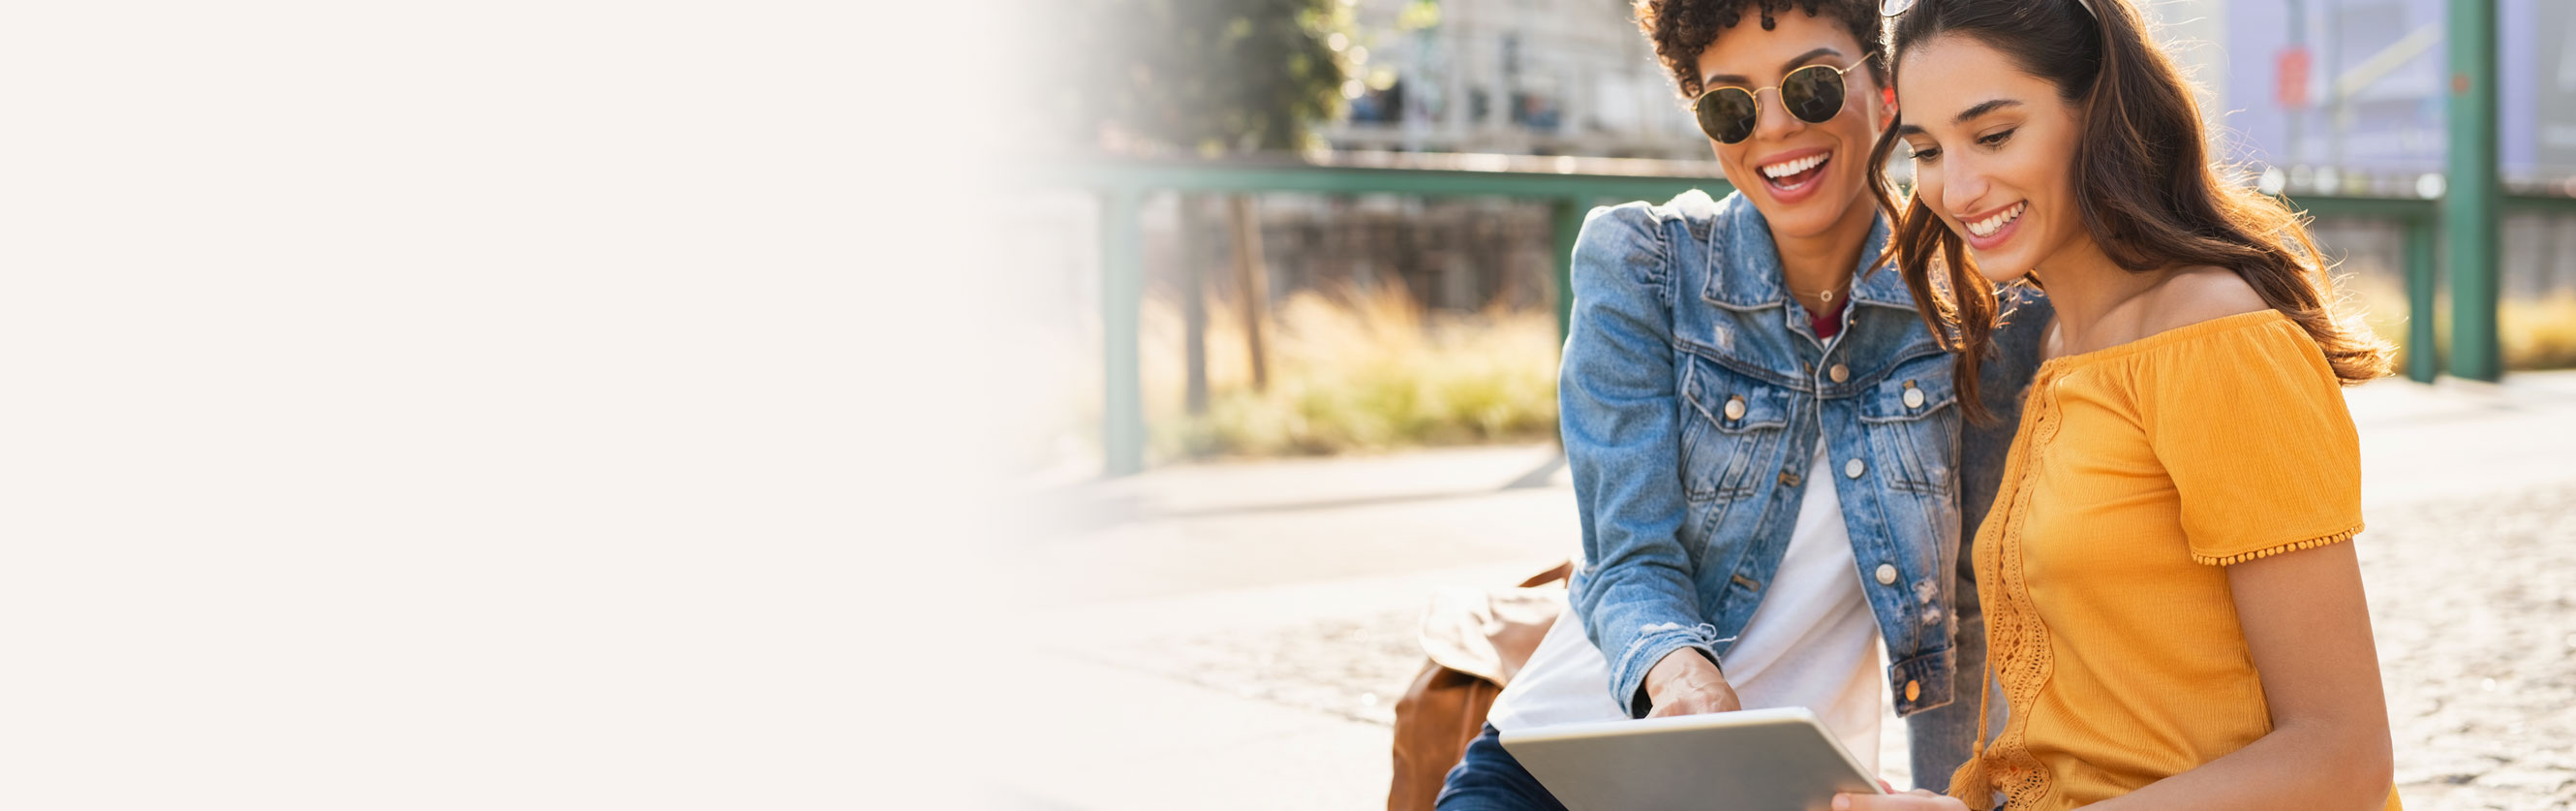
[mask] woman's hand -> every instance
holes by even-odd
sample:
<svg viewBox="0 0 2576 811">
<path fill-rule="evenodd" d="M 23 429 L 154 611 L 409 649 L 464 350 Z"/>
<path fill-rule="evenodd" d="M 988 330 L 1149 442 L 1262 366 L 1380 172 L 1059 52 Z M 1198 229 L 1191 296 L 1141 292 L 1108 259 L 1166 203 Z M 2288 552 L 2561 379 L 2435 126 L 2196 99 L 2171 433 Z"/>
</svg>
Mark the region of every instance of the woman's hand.
<svg viewBox="0 0 2576 811">
<path fill-rule="evenodd" d="M 1958 799 L 1921 789 L 1917 789 L 1906 793 L 1881 795 L 1836 794 L 1831 806 L 1836 811 L 1967 811 L 1965 804 Z"/>
<path fill-rule="evenodd" d="M 1645 687 L 1651 706 L 1648 718 L 1737 711 L 1742 709 L 1740 699 L 1716 666 L 1694 649 L 1684 648 L 1667 655 L 1649 670 L 1645 680 Z"/>
</svg>

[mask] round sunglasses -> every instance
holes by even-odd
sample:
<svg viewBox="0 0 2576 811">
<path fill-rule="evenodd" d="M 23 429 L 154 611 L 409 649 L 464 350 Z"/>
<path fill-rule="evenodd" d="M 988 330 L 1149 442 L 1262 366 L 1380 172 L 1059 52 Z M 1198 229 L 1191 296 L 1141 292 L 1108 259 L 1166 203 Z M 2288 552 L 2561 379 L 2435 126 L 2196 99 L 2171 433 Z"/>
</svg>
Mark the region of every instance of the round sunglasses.
<svg viewBox="0 0 2576 811">
<path fill-rule="evenodd" d="M 1814 125 L 1831 121 L 1845 105 L 1845 74 L 1860 65 L 1842 68 L 1817 63 L 1790 71 L 1777 86 L 1750 89 L 1734 86 L 1711 88 L 1702 93 L 1691 105 L 1700 128 L 1710 137 L 1726 145 L 1739 143 L 1752 136 L 1759 112 L 1757 93 L 1762 90 L 1776 90 L 1783 107 L 1797 119 Z"/>
</svg>

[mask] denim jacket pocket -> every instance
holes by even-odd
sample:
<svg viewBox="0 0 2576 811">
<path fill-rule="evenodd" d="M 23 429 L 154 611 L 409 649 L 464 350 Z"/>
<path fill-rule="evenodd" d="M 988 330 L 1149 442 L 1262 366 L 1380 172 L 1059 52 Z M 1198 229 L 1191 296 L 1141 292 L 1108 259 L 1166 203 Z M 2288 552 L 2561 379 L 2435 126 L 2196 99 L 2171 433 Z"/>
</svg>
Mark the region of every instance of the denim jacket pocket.
<svg viewBox="0 0 2576 811">
<path fill-rule="evenodd" d="M 1877 457 L 1896 462 L 1888 481 L 1894 490 L 1948 495 L 1954 489 L 1958 474 L 1960 413 L 1951 376 L 1951 358 L 1946 353 L 1916 358 L 1896 366 L 1883 380 L 1859 396 L 1860 416 Z"/>
<path fill-rule="evenodd" d="M 1732 373 L 1704 358 L 1684 354 L 1685 374 L 1682 391 L 1688 407 L 1682 439 L 1682 474 L 1686 498 L 1695 504 L 1740 500 L 1758 491 L 1761 458 L 1773 450 L 1785 432 L 1792 406 L 1789 391 Z"/>
</svg>

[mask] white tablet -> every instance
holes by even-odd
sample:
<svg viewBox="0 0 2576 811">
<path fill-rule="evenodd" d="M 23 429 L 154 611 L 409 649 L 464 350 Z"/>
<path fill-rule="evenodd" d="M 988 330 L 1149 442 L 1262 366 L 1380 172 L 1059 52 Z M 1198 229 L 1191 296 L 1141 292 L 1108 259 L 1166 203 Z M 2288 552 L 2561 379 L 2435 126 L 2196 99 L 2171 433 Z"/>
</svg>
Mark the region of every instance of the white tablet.
<svg viewBox="0 0 2576 811">
<path fill-rule="evenodd" d="M 1828 733 L 1812 712 L 1802 706 L 1733 712 L 1553 726 L 1500 733 L 1500 743 L 1562 803 L 1574 811 L 1725 808 L 1734 811 L 1824 811 L 1836 793 L 1883 793 L 1876 779 Z"/>
</svg>

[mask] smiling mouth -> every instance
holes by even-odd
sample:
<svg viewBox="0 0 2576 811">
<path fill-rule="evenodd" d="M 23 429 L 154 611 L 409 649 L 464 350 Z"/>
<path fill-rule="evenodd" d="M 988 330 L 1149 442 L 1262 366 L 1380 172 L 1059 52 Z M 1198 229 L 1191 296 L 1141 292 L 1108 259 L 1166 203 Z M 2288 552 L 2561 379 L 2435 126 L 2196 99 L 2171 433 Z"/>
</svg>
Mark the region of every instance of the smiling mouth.
<svg viewBox="0 0 2576 811">
<path fill-rule="evenodd" d="M 1832 153 L 1826 152 L 1780 162 L 1759 167 L 1759 171 L 1769 185 L 1778 190 L 1794 190 L 1805 186 L 1821 176 L 1823 170 L 1831 161 Z"/>
<path fill-rule="evenodd" d="M 2006 210 L 1977 221 L 1966 223 L 1967 230 L 1976 237 L 1986 237 L 1991 236 L 2015 220 L 2026 211 L 2028 203 L 2024 201 L 2016 204 Z"/>
</svg>

